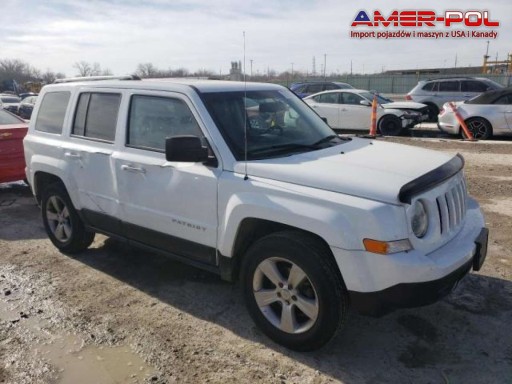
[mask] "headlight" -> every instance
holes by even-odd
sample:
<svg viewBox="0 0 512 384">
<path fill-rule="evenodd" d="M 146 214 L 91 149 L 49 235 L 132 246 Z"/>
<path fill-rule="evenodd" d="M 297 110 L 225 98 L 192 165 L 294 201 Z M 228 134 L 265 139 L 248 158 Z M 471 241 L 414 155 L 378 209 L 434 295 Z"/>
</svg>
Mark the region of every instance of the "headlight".
<svg viewBox="0 0 512 384">
<path fill-rule="evenodd" d="M 413 209 L 413 214 L 411 220 L 411 226 L 414 233 L 416 237 L 421 238 L 425 235 L 428 229 L 428 218 L 426 210 L 424 205 L 421 201 L 417 200 L 414 204 Z"/>
<path fill-rule="evenodd" d="M 403 115 L 403 117 L 407 119 L 414 118 L 421 116 L 421 112 L 413 111 L 405 111 Z"/>
</svg>

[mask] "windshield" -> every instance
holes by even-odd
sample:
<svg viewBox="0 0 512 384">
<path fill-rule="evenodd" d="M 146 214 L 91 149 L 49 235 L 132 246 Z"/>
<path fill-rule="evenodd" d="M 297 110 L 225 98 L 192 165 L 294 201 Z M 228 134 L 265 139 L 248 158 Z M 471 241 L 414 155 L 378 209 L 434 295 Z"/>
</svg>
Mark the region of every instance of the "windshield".
<svg viewBox="0 0 512 384">
<path fill-rule="evenodd" d="M 237 160 L 243 160 L 245 156 L 245 134 L 247 134 L 247 160 L 284 156 L 295 153 L 315 150 L 338 144 L 343 142 L 322 119 L 303 102 L 290 92 L 286 90 L 273 90 L 271 91 L 247 91 L 208 93 L 202 95 L 206 106 Z M 247 123 L 247 133 L 243 128 Z"/>
<path fill-rule="evenodd" d="M 380 104 L 385 104 L 393 102 L 393 100 L 389 99 L 386 98 L 379 95 L 377 95 L 377 102 Z M 374 94 L 370 92 L 362 92 L 364 93 L 359 93 L 359 95 L 365 98 L 369 101 L 372 102 L 373 100 Z"/>
</svg>

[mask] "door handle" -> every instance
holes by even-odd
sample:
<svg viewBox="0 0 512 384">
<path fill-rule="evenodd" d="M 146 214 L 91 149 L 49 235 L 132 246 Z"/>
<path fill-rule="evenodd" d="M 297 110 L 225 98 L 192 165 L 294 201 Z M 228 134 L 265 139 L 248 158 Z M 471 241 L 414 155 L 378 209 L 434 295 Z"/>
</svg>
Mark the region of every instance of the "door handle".
<svg viewBox="0 0 512 384">
<path fill-rule="evenodd" d="M 82 158 L 81 154 L 72 152 L 65 152 L 65 157 L 76 159 L 80 159 Z"/>
<path fill-rule="evenodd" d="M 140 173 L 145 174 L 147 170 L 141 167 L 135 167 L 131 165 L 122 165 L 121 168 L 122 170 L 135 173 Z"/>
</svg>

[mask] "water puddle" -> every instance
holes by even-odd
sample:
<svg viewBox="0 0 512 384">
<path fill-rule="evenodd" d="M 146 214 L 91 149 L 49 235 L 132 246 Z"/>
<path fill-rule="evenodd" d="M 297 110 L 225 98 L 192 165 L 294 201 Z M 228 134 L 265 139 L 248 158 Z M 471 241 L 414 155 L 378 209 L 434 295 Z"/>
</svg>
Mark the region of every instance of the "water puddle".
<svg viewBox="0 0 512 384">
<path fill-rule="evenodd" d="M 149 366 L 127 346 L 111 347 L 107 346 L 85 345 L 84 340 L 78 336 L 70 334 L 58 334 L 46 330 L 48 324 L 44 319 L 23 313 L 16 309 L 18 300 L 14 297 L 6 301 L 0 299 L 0 319 L 11 323 L 15 327 L 21 327 L 21 332 L 29 332 L 40 341 L 35 343 L 29 358 L 41 359 L 51 364 L 57 370 L 59 378 L 57 384 L 98 384 L 139 383 L 152 376 L 155 370 Z"/>
<path fill-rule="evenodd" d="M 154 371 L 140 357 L 133 353 L 129 347 L 125 346 L 117 347 L 83 346 L 83 340 L 73 335 L 67 335 L 56 338 L 49 342 L 36 346 L 33 353 L 37 357 L 41 357 L 48 361 L 58 370 L 60 378 L 58 382 L 62 384 L 89 384 L 138 383 L 151 376 Z"/>
</svg>

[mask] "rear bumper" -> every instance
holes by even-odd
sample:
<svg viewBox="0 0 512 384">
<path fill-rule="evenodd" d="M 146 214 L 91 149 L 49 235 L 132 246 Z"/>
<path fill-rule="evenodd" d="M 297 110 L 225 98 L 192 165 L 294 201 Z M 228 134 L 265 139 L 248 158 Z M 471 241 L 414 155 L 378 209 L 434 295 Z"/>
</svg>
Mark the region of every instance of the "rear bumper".
<svg viewBox="0 0 512 384">
<path fill-rule="evenodd" d="M 437 126 L 440 131 L 453 135 L 458 135 L 460 132 L 460 125 L 456 122 L 450 122 L 438 121 Z"/>
<path fill-rule="evenodd" d="M 380 316 L 399 308 L 417 307 L 431 304 L 448 295 L 457 285 L 459 281 L 469 273 L 471 269 L 478 271 L 484 263 L 487 253 L 488 229 L 483 227 L 479 234 L 475 240 L 475 252 L 471 259 L 449 274 L 441 278 L 430 281 L 414 283 L 401 283 L 380 291 L 374 292 L 359 292 L 349 291 L 351 302 L 351 306 L 357 311 L 362 314 L 373 316 Z"/>
</svg>

